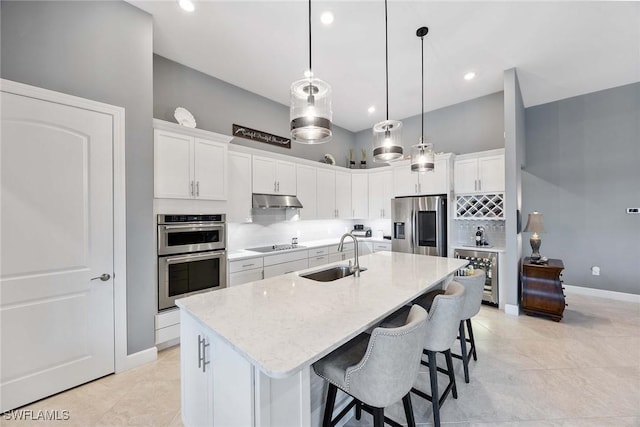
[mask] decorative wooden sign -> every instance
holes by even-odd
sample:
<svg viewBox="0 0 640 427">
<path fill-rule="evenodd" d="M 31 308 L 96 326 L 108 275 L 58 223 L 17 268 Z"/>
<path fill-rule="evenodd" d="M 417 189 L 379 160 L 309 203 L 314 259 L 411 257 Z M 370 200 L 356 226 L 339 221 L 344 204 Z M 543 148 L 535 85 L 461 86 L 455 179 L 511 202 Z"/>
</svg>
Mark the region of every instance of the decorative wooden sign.
<svg viewBox="0 0 640 427">
<path fill-rule="evenodd" d="M 281 147 L 289 149 L 291 148 L 291 139 L 285 138 L 268 133 L 235 124 L 233 124 L 232 127 L 234 137 L 239 137 L 259 142 L 261 142 Z"/>
</svg>

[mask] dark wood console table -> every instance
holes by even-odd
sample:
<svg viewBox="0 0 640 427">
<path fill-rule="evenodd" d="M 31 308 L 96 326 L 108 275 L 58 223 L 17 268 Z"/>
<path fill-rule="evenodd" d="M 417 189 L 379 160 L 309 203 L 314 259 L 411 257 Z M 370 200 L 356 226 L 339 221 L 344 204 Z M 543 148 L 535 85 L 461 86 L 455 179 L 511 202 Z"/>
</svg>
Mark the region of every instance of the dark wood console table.
<svg viewBox="0 0 640 427">
<path fill-rule="evenodd" d="M 562 285 L 561 274 L 564 268 L 562 260 L 556 259 L 549 259 L 547 264 L 534 264 L 530 262 L 530 258 L 524 258 L 521 275 L 522 297 L 522 307 L 525 314 L 532 315 L 542 315 L 551 317 L 554 321 L 560 321 L 563 316 L 563 312 L 565 308 L 565 298 Z"/>
</svg>

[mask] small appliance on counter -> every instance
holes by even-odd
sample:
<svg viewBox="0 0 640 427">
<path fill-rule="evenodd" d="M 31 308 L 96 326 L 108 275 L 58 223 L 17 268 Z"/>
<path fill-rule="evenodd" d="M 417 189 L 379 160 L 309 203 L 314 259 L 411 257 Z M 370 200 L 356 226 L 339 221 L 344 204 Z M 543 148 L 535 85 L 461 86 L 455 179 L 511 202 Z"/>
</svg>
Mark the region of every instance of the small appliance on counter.
<svg viewBox="0 0 640 427">
<path fill-rule="evenodd" d="M 365 227 L 364 225 L 360 224 L 354 224 L 354 229 L 352 230 L 352 234 L 357 237 L 372 237 L 372 231 L 370 227 Z"/>
</svg>

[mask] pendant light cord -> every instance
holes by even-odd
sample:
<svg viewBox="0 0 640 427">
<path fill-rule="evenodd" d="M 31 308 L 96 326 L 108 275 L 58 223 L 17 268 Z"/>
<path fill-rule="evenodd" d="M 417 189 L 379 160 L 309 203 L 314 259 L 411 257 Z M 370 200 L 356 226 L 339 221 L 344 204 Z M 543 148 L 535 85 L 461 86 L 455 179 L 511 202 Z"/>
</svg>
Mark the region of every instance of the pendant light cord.
<svg viewBox="0 0 640 427">
<path fill-rule="evenodd" d="M 422 95 L 421 99 L 422 103 L 421 126 L 422 127 L 421 144 L 425 144 L 424 135 L 424 36 L 422 36 L 421 39 L 421 49 L 422 55 L 421 53 L 422 69 L 422 87 L 421 85 Z"/>
<path fill-rule="evenodd" d="M 387 20 L 388 22 L 387 15 L 387 0 L 385 0 L 385 65 L 386 87 L 386 120 L 389 120 L 389 105 L 388 74 L 388 31 L 387 27 L 388 25 Z"/>
<path fill-rule="evenodd" d="M 311 18 L 311 0 L 309 0 L 308 5 L 308 16 L 309 38 L 309 66 L 310 80 L 313 76 L 312 69 L 312 57 L 311 48 L 312 44 L 311 25 L 312 27 Z"/>
</svg>

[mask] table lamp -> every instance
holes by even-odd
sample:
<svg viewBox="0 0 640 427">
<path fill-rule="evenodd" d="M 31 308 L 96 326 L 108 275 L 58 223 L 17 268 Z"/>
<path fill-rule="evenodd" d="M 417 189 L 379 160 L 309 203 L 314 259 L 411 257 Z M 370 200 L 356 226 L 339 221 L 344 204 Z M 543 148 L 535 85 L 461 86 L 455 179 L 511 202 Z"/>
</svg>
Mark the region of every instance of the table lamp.
<svg viewBox="0 0 640 427">
<path fill-rule="evenodd" d="M 543 215 L 535 210 L 533 213 L 528 214 L 528 219 L 524 232 L 531 232 L 530 243 L 532 249 L 531 260 L 535 262 L 540 260 L 541 256 L 540 257 L 539 249 L 541 244 L 541 240 L 538 233 L 542 233 L 545 232 L 543 224 Z"/>
</svg>

